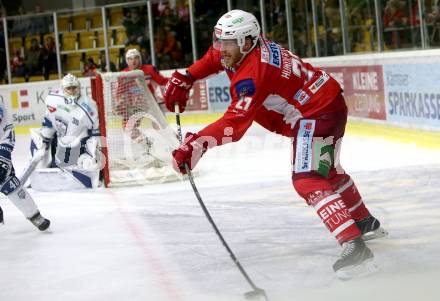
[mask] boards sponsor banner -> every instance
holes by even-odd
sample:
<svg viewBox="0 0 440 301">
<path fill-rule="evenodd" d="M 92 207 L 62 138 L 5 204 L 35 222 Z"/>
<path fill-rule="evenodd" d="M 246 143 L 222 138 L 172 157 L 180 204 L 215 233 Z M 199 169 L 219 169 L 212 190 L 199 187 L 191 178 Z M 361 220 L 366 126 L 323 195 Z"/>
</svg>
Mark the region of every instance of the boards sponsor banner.
<svg viewBox="0 0 440 301">
<path fill-rule="evenodd" d="M 199 80 L 194 83 L 192 88 L 190 92 L 190 96 L 187 105 L 186 110 L 189 111 L 204 111 L 208 110 L 209 107 L 208 102 L 207 87 L 206 80 Z"/>
<path fill-rule="evenodd" d="M 0 86 L 0 101 L 4 103 L 12 122 L 17 126 L 26 125 L 32 125 L 39 126 L 43 119 L 46 108 L 44 101 L 49 92 L 60 88 L 60 80 L 52 80 L 54 81 L 49 81 L 30 83 L 26 83 Z M 91 96 L 90 78 L 80 78 L 81 88 L 81 93 Z"/>
<path fill-rule="evenodd" d="M 321 68 L 334 77 L 341 85 L 344 91 L 344 95 L 349 111 L 349 115 L 354 116 L 374 119 L 385 120 L 386 118 L 386 112 L 384 92 L 383 73 L 382 66 L 376 65 L 370 66 L 331 67 L 323 67 Z"/>
<path fill-rule="evenodd" d="M 215 111 L 224 112 L 231 103 L 231 97 L 229 89 L 230 87 L 230 82 L 228 77 L 225 72 L 223 72 L 207 79 L 207 86 L 208 91 L 210 111 Z"/>
<path fill-rule="evenodd" d="M 440 87 L 439 83 L 440 73 L 440 64 L 436 64 L 398 64 L 384 65 L 385 95 L 388 120 L 393 122 L 407 124 L 413 126 L 419 126 L 440 128 Z"/>
</svg>

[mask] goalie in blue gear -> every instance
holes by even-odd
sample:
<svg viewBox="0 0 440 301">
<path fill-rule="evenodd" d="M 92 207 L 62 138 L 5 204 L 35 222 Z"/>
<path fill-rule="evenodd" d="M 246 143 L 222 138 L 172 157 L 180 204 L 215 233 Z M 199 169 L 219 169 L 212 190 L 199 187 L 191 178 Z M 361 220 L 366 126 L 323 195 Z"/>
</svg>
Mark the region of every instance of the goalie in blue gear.
<svg viewBox="0 0 440 301">
<path fill-rule="evenodd" d="M 13 125 L 10 121 L 9 115 L 7 113 L 4 104 L 0 101 L 0 192 L 7 196 L 7 197 L 23 214 L 34 225 L 40 230 L 43 231 L 47 229 L 50 225 L 50 221 L 42 216 L 33 199 L 16 176 L 14 168 L 11 159 L 11 154 L 15 145 L 15 137 Z M 0 223 L 4 223 L 2 210 L 0 207 Z"/>
<path fill-rule="evenodd" d="M 58 190 L 71 190 L 85 188 L 96 188 L 99 184 L 99 178 L 101 159 L 98 114 L 95 102 L 81 94 L 80 83 L 76 77 L 68 73 L 61 81 L 61 90 L 50 92 L 45 101 L 46 105 L 46 112 L 41 128 L 31 130 L 31 151 L 34 158 L 43 151 L 44 156 L 38 157 L 39 162 L 32 174 L 31 179 L 32 187 L 37 190 L 49 191 Z"/>
</svg>

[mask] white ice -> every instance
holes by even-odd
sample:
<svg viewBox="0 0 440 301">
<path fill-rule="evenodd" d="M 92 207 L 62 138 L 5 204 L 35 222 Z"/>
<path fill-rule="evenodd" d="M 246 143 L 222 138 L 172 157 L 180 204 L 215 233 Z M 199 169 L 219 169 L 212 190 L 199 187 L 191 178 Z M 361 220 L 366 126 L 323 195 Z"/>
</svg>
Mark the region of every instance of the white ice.
<svg viewBox="0 0 440 301">
<path fill-rule="evenodd" d="M 376 137 L 371 138 L 348 136 L 344 140 L 341 158 L 342 166 L 352 175 L 370 210 L 390 233 L 388 237 L 367 243 L 375 255 L 375 263 L 381 268 L 377 274 L 346 282 L 337 280 L 331 268 L 341 249 L 325 228 L 312 208 L 306 206 L 293 189 L 290 178 L 290 141 L 253 127 L 240 142 L 210 150 L 199 163 L 196 183 L 205 203 L 229 245 L 255 283 L 266 290 L 270 300 L 440 300 L 440 251 L 440 152 L 407 144 L 395 143 Z M 243 293 L 251 289 L 234 265 L 203 214 L 188 181 L 137 187 L 54 193 L 43 193 L 30 190 L 43 214 L 52 221 L 51 232 L 42 233 L 35 229 L 6 198 L 0 199 L 5 215 L 5 224 L 0 227 L 0 301 L 79 300 L 105 300 L 192 301 L 243 300 Z M 17 174 L 23 169 L 28 159 L 29 136 L 19 136 L 14 156 Z"/>
</svg>

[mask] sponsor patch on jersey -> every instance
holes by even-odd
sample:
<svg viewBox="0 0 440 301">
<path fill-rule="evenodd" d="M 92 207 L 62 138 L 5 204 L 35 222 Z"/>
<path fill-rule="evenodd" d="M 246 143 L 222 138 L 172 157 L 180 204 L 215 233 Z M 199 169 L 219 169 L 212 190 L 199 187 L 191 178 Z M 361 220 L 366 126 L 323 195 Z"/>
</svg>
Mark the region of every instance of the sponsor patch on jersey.
<svg viewBox="0 0 440 301">
<path fill-rule="evenodd" d="M 326 73 L 323 73 L 310 87 L 309 85 L 309 90 L 314 94 L 321 88 L 326 81 L 328 81 L 329 77 L 330 76 Z"/>
<path fill-rule="evenodd" d="M 301 105 L 304 105 L 310 98 L 310 97 L 307 93 L 307 92 L 301 89 L 297 91 L 297 92 L 294 96 L 294 100 L 298 101 Z"/>
<path fill-rule="evenodd" d="M 315 128 L 315 120 L 304 119 L 300 120 L 300 124 L 297 136 L 296 147 L 296 152 L 294 172 L 298 173 L 303 172 L 308 172 L 312 170 L 312 158 L 313 160 L 312 152 L 313 136 Z"/>
<path fill-rule="evenodd" d="M 59 104 L 57 105 L 57 109 L 63 110 L 69 113 L 70 113 L 70 109 L 66 106 Z"/>
<path fill-rule="evenodd" d="M 255 93 L 255 87 L 254 83 L 252 79 L 245 79 L 238 82 L 237 81 L 236 88 L 236 93 L 238 98 L 241 98 L 247 96 L 253 96 Z"/>
<path fill-rule="evenodd" d="M 269 51 L 268 50 L 265 44 L 262 44 L 261 47 L 261 62 L 268 63 L 269 63 L 270 57 Z"/>
<path fill-rule="evenodd" d="M 79 120 L 77 118 L 73 117 L 72 119 L 72 123 L 75 125 L 79 126 Z"/>
<path fill-rule="evenodd" d="M 273 42 L 269 42 L 268 45 L 270 51 L 270 55 L 269 64 L 278 68 L 282 67 L 281 66 L 281 51 L 280 46 Z"/>
</svg>

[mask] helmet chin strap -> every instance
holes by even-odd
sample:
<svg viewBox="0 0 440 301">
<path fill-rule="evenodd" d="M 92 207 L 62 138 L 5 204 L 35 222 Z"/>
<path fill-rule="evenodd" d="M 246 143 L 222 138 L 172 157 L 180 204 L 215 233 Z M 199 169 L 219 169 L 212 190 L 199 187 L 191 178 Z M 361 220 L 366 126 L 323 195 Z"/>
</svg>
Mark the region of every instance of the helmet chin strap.
<svg viewBox="0 0 440 301">
<path fill-rule="evenodd" d="M 243 39 L 241 45 L 239 45 L 240 51 L 240 52 L 242 55 L 242 56 L 238 62 L 237 61 L 236 65 L 240 65 L 241 63 L 247 55 L 248 54 L 254 49 L 258 42 L 258 40 L 256 37 L 255 41 L 252 46 L 248 51 L 244 51 L 243 48 L 245 45 L 245 39 Z"/>
</svg>

